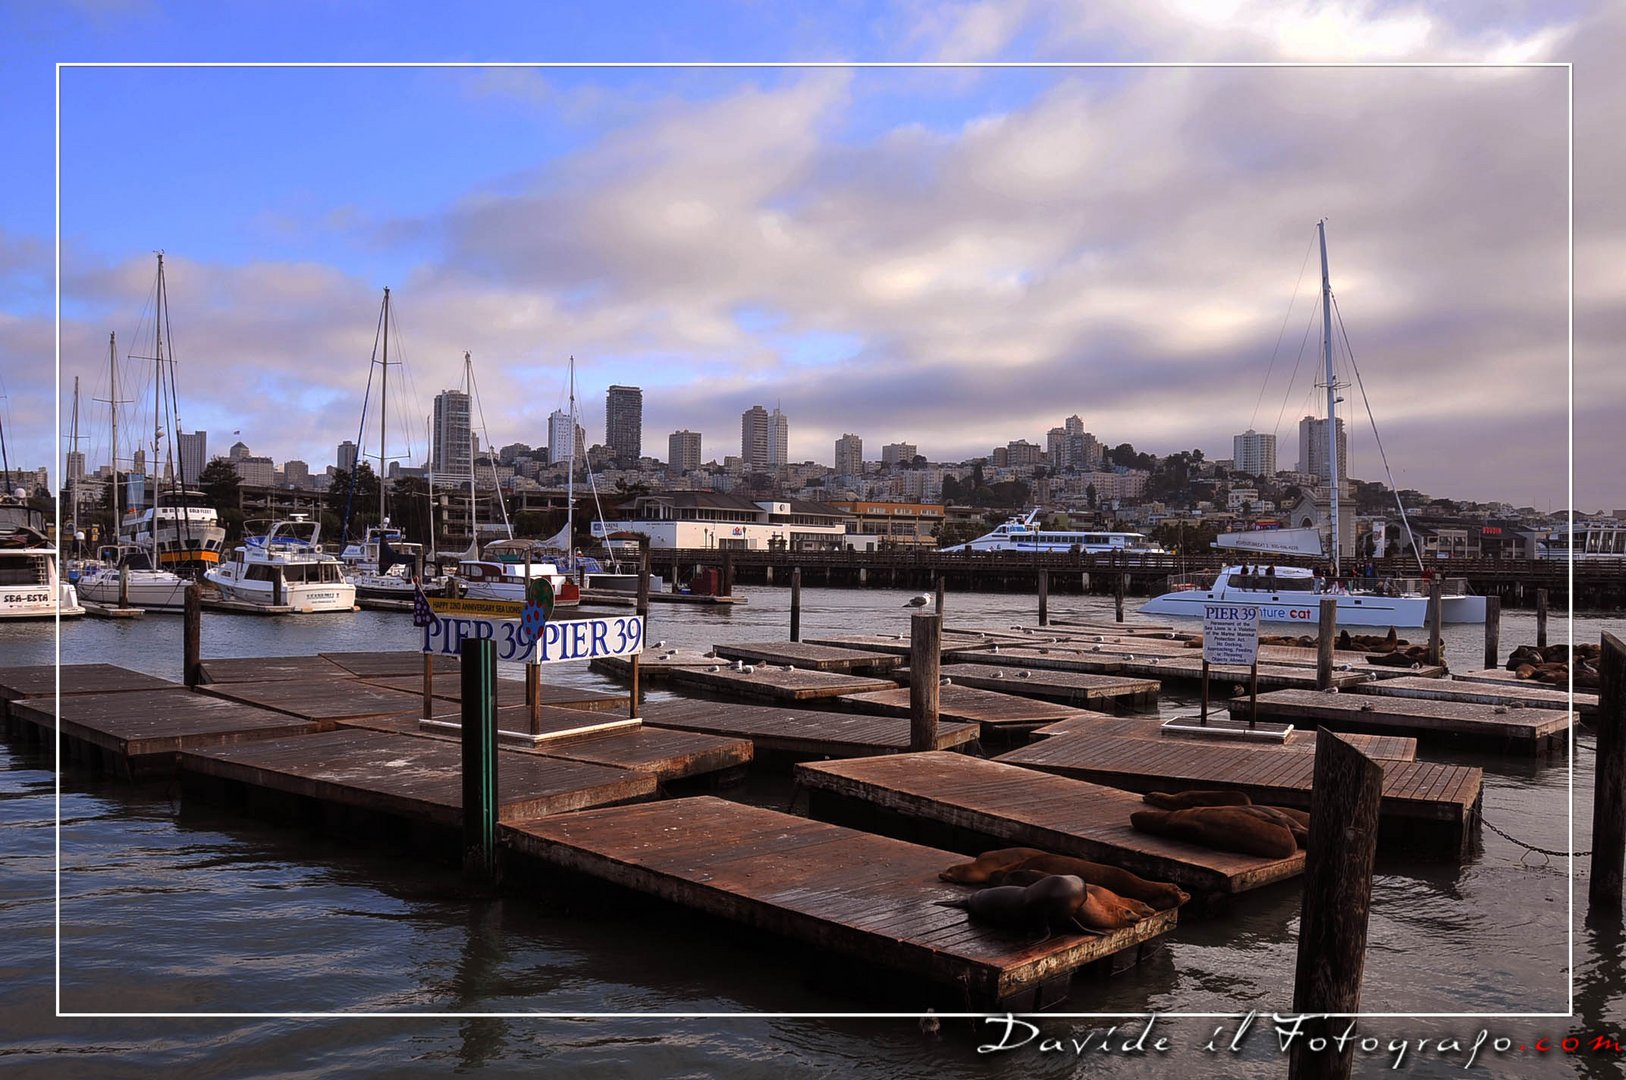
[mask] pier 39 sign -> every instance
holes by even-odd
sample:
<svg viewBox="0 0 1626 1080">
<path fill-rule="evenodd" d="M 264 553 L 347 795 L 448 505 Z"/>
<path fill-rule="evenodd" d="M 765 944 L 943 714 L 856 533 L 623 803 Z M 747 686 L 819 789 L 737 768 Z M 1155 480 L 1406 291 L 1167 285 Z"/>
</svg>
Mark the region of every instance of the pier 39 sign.
<svg viewBox="0 0 1626 1080">
<path fill-rule="evenodd" d="M 642 651 L 645 625 L 643 616 L 551 621 L 529 602 L 434 598 L 416 609 L 414 620 L 421 632 L 421 652 L 458 656 L 464 640 L 489 640 L 495 643 L 497 660 L 533 663 L 549 663 L 634 655 Z"/>
<path fill-rule="evenodd" d="M 1218 664 L 1250 666 L 1256 662 L 1257 655 L 1260 608 L 1254 605 L 1216 603 L 1204 605 L 1203 642 L 1203 659 L 1210 664 Z"/>
</svg>

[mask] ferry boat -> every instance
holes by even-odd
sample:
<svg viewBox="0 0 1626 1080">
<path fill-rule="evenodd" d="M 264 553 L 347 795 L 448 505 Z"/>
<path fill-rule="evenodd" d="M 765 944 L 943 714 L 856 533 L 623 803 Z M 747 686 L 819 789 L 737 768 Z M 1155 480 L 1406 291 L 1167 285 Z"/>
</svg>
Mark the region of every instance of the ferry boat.
<svg viewBox="0 0 1626 1080">
<path fill-rule="evenodd" d="M 0 619 L 38 619 L 82 616 L 84 612 L 74 586 L 59 579 L 57 553 L 43 531 L 43 515 L 27 505 L 20 491 L 15 497 L 7 497 L 0 501 Z"/>
<path fill-rule="evenodd" d="M 96 565 L 85 567 L 77 582 L 78 593 L 85 600 L 110 607 L 128 606 L 150 611 L 183 612 L 185 605 L 185 591 L 191 581 L 171 571 L 154 567 L 150 560 L 150 548 L 126 545 L 101 547 Z"/>
<path fill-rule="evenodd" d="M 1169 551 L 1139 532 L 1081 531 L 1042 529 L 1038 524 L 1039 509 L 1035 508 L 1023 516 L 1014 516 L 988 534 L 965 543 L 939 549 L 948 552 L 1016 551 L 1027 552 L 1100 554 L 1118 552 L 1139 555 L 1170 555 Z"/>
<path fill-rule="evenodd" d="M 1286 566 L 1257 566 L 1245 564 L 1225 567 L 1217 572 L 1172 582 L 1173 589 L 1139 607 L 1140 613 L 1201 618 L 1208 603 L 1242 603 L 1259 607 L 1261 621 L 1314 627 L 1318 625 L 1320 600 L 1334 599 L 1338 626 L 1416 628 L 1426 626 L 1428 597 L 1415 578 L 1400 582 L 1356 577 L 1345 583 L 1322 581 L 1312 569 Z M 1447 623 L 1482 623 L 1486 617 L 1484 597 L 1468 595 L 1455 582 L 1447 581 L 1441 601 L 1441 619 Z"/>
<path fill-rule="evenodd" d="M 252 534 L 257 526 L 265 531 L 247 536 L 244 543 L 235 549 L 234 556 L 206 573 L 205 577 L 228 599 L 270 606 L 275 602 L 280 580 L 281 602 L 300 612 L 348 612 L 355 609 L 356 587 L 344 579 L 339 559 L 323 552 L 319 543 L 320 525 L 301 514 L 292 514 L 288 520 L 248 522 L 247 527 Z"/>
<path fill-rule="evenodd" d="M 221 561 L 225 545 L 225 530 L 220 526 L 217 513 L 202 492 L 189 490 L 156 493 L 154 506 L 128 513 L 119 528 L 118 538 L 121 544 L 148 549 L 151 565 L 184 573 L 213 566 Z"/>
</svg>

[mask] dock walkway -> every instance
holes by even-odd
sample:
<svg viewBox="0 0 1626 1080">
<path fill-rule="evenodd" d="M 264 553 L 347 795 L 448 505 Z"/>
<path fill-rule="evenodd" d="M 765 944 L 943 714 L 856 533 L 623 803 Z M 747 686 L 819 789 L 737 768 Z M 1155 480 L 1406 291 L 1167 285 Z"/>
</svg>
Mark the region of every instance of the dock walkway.
<svg viewBox="0 0 1626 1080">
<path fill-rule="evenodd" d="M 897 757 L 809 763 L 797 767 L 797 781 L 810 790 L 810 807 L 815 815 L 847 824 L 947 841 L 968 852 L 1000 847 L 1032 847 L 1120 866 L 1149 879 L 1173 882 L 1196 893 L 1239 893 L 1302 873 L 1304 854 L 1274 859 L 1217 851 L 1140 832 L 1131 826 L 1130 813 L 1148 808 L 1138 796 L 1106 786 L 957 754 L 927 753 Z"/>
<path fill-rule="evenodd" d="M 1316 731 L 1299 727 L 1289 734 L 1283 743 L 1228 741 L 1222 738 L 1210 739 L 1206 736 L 1162 731 L 1163 719 L 1113 715 L 1094 712 L 1081 712 L 1074 716 L 1034 730 L 1032 734 L 1040 738 L 1110 735 L 1171 742 L 1177 746 L 1193 743 L 1225 747 L 1247 745 L 1256 749 L 1313 753 L 1316 745 Z M 1345 738 L 1369 756 L 1377 759 L 1412 761 L 1416 758 L 1417 740 L 1410 737 L 1346 733 Z M 1211 719 L 1220 718 L 1211 712 Z"/>
<path fill-rule="evenodd" d="M 751 664 L 784 665 L 806 670 L 884 675 L 904 662 L 900 656 L 890 653 L 789 641 L 717 644 L 713 650 L 717 656 L 727 660 L 741 660 Z"/>
<path fill-rule="evenodd" d="M 978 724 L 983 739 L 1024 734 L 1040 726 L 1065 720 L 1080 713 L 1075 708 L 1046 701 L 951 683 L 939 688 L 939 721 Z M 837 698 L 835 704 L 844 709 L 870 715 L 908 718 L 911 712 L 910 688 L 905 687 Z"/>
<path fill-rule="evenodd" d="M 822 951 L 853 958 L 935 984 L 948 1002 L 975 1008 L 1034 1008 L 1060 998 L 1056 988 L 1076 970 L 1135 947 L 1173 927 L 1175 914 L 1166 911 L 1133 927 L 1098 936 L 1062 933 L 1037 942 L 1031 934 L 1000 930 L 970 922 L 965 912 L 935 903 L 966 896 L 965 888 L 938 881 L 937 873 L 961 858 L 948 852 L 706 796 L 651 804 L 589 811 L 515 825 L 502 831 L 509 850 L 756 929 L 795 939 Z"/>
<path fill-rule="evenodd" d="M 1445 736 L 1461 738 L 1486 749 L 1515 754 L 1537 755 L 1563 744 L 1575 714 L 1553 710 L 1379 696 L 1363 693 L 1333 695 L 1311 691 L 1285 690 L 1260 695 L 1258 701 L 1259 720 L 1284 721 L 1309 727 L 1409 735 L 1421 738 Z M 1233 699 L 1228 702 L 1233 717 L 1244 717 L 1249 703 Z"/>
<path fill-rule="evenodd" d="M 643 720 L 646 727 L 669 728 L 752 740 L 758 758 L 767 753 L 806 756 L 845 758 L 907 752 L 910 744 L 910 726 L 907 718 L 876 717 L 824 711 L 715 703 L 693 699 L 645 703 Z M 978 736 L 978 725 L 939 722 L 935 749 L 948 750 L 973 742 Z"/>
<path fill-rule="evenodd" d="M 768 666 L 758 666 L 751 672 L 737 671 L 727 661 L 718 660 L 716 672 L 707 668 L 682 667 L 673 671 L 671 677 L 675 683 L 694 686 L 709 693 L 732 698 L 799 702 L 895 688 L 896 683 L 891 680 L 831 672 L 789 670 Z"/>
<path fill-rule="evenodd" d="M 1077 708 L 1099 708 L 1103 706 L 1125 710 L 1147 709 L 1154 706 L 1161 686 L 1154 680 L 1117 677 L 1011 666 L 991 666 L 980 663 L 963 663 L 944 666 L 940 670 L 942 676 L 950 679 L 952 684 L 1040 699 Z"/>
</svg>

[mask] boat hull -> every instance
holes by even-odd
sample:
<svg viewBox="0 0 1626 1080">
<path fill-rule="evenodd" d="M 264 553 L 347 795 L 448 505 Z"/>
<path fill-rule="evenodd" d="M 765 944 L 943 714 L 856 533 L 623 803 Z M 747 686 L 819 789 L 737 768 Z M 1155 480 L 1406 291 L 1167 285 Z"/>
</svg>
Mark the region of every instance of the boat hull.
<svg viewBox="0 0 1626 1080">
<path fill-rule="evenodd" d="M 167 573 L 154 575 L 150 572 L 134 571 L 129 574 L 126 591 L 127 606 L 150 611 L 184 611 L 185 591 L 190 582 Z M 121 594 L 117 571 L 104 572 L 83 576 L 77 586 L 79 594 L 84 600 L 111 607 L 120 606 Z"/>
<path fill-rule="evenodd" d="M 62 584 L 55 587 L 56 603 L 51 600 L 52 588 L 21 587 L 17 588 L 0 588 L 0 620 L 13 621 L 53 619 L 57 617 L 72 618 L 84 615 L 86 610 L 79 604 L 75 588 L 71 585 Z"/>
<path fill-rule="evenodd" d="M 284 586 L 282 603 L 297 612 L 308 613 L 352 612 L 355 608 L 356 594 L 355 587 L 346 583 L 340 584 L 322 582 L 310 584 L 291 583 Z M 223 573 L 211 573 L 205 576 L 226 599 L 268 606 L 273 606 L 273 591 L 269 582 L 254 580 L 235 580 Z"/>
<path fill-rule="evenodd" d="M 1202 619 L 1205 605 L 1216 603 L 1245 604 L 1259 606 L 1261 621 L 1311 627 L 1319 624 L 1319 603 L 1323 598 L 1337 601 L 1337 624 L 1341 626 L 1420 628 L 1427 625 L 1428 598 L 1421 596 L 1386 597 L 1370 594 L 1335 595 L 1310 593 L 1265 595 L 1237 589 L 1200 590 L 1194 589 L 1163 594 L 1140 606 L 1138 612 L 1151 615 L 1178 616 Z M 1449 623 L 1483 622 L 1485 617 L 1484 598 L 1471 596 L 1442 597 L 1442 621 Z"/>
</svg>

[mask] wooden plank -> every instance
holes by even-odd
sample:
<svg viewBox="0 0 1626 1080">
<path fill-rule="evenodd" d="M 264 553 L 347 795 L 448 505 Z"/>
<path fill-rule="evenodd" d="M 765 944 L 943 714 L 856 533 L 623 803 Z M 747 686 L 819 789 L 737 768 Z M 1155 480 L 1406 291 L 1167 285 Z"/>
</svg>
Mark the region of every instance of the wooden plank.
<svg viewBox="0 0 1626 1080">
<path fill-rule="evenodd" d="M 1164 732 L 1162 717 L 1118 716 L 1096 712 L 1081 712 L 1074 716 L 1034 730 L 1033 735 L 1043 738 L 1073 736 L 1109 735 L 1172 742 L 1175 746 L 1185 742 L 1204 742 L 1204 736 Z M 1361 734 L 1348 734 L 1343 737 L 1372 758 L 1410 761 L 1416 758 L 1416 738 Z M 1316 742 L 1315 730 L 1296 729 L 1289 734 L 1285 743 L 1246 743 L 1256 749 L 1313 753 Z M 1217 739 L 1213 744 L 1223 746 L 1240 744 Z"/>
<path fill-rule="evenodd" d="M 641 679 L 654 680 L 669 679 L 672 673 L 679 668 L 703 668 L 718 665 L 721 661 L 713 654 L 696 649 L 658 648 L 646 648 L 639 657 Z M 630 677 L 631 665 L 629 657 L 604 657 L 589 661 L 589 669 L 596 673 L 616 678 L 626 679 Z"/>
<path fill-rule="evenodd" d="M 1575 714 L 1547 709 L 1523 708 L 1405 698 L 1388 698 L 1365 694 L 1326 694 L 1309 691 L 1285 690 L 1261 695 L 1258 702 L 1260 719 L 1282 720 L 1335 729 L 1380 730 L 1423 736 L 1449 734 L 1472 737 L 1488 744 L 1510 745 L 1519 752 L 1538 753 L 1545 740 L 1568 733 Z M 1233 715 L 1240 715 L 1247 703 L 1229 702 Z"/>
<path fill-rule="evenodd" d="M 964 912 L 934 902 L 966 895 L 964 889 L 937 880 L 936 873 L 957 858 L 950 853 L 821 823 L 810 823 L 774 811 L 703 797 L 574 814 L 504 830 L 511 849 L 723 918 L 802 941 L 832 953 L 898 970 L 968 994 L 974 1006 L 985 1007 L 1159 934 L 1173 926 L 1172 912 L 1099 937 L 1064 933 L 1036 943 L 1030 935 L 969 924 Z M 811 829 L 822 841 L 815 859 L 803 849 L 776 850 L 774 840 L 789 827 L 805 837 Z M 903 916 L 890 932 L 867 928 L 892 916 Z M 738 857 L 741 842 L 756 842 L 753 856 Z M 698 824 L 706 835 L 699 843 L 691 837 Z M 967 932 L 946 942 L 944 935 L 964 928 Z M 736 856 L 720 867 L 720 853 Z"/>
<path fill-rule="evenodd" d="M 320 656 L 288 656 L 284 657 L 258 657 L 213 659 L 201 661 L 203 683 L 263 682 L 288 680 L 321 679 L 346 676 L 347 672 L 337 664 Z"/>
<path fill-rule="evenodd" d="M 1150 704 L 1161 688 L 1156 681 L 1040 669 L 993 667 L 981 664 L 954 664 L 941 668 L 941 674 L 955 684 L 1027 697 L 1035 697 L 1066 705 L 1086 708 L 1107 703 L 1130 707 Z"/>
<path fill-rule="evenodd" d="M 170 689 L 63 695 L 59 711 L 55 699 L 39 697 L 12 701 L 11 717 L 48 730 L 60 725 L 63 735 L 105 749 L 123 758 L 132 775 L 173 772 L 176 751 L 309 733 L 320 729 L 318 723 L 176 687 Z"/>
<path fill-rule="evenodd" d="M 307 719 L 334 721 L 359 717 L 402 713 L 421 706 L 421 697 L 375 685 L 349 676 L 338 677 L 328 676 L 264 682 L 232 682 L 199 687 L 199 692 L 263 707 Z"/>
<path fill-rule="evenodd" d="M 906 752 L 910 743 L 908 718 L 874 717 L 853 714 L 684 700 L 645 703 L 645 727 L 669 728 L 751 740 L 758 755 L 767 752 L 838 757 L 853 757 Z M 964 745 L 978 737 L 978 725 L 946 722 L 938 724 L 936 749 L 945 750 Z"/>
<path fill-rule="evenodd" d="M 399 651 L 383 652 L 354 651 L 350 652 L 323 652 L 318 655 L 357 677 L 376 678 L 422 676 L 424 654 L 417 651 Z M 457 657 L 431 653 L 434 675 L 456 676 L 460 669 Z"/>
<path fill-rule="evenodd" d="M 62 695 L 172 689 L 180 684 L 109 663 L 60 665 Z M 57 691 L 59 667 L 53 664 L 0 667 L 0 702 L 25 698 L 54 696 Z"/>
<path fill-rule="evenodd" d="M 748 765 L 754 753 L 750 739 L 724 737 L 677 730 L 643 727 L 636 730 L 560 738 L 541 745 L 537 750 L 546 756 L 618 767 L 651 774 L 664 783 Z"/>
<path fill-rule="evenodd" d="M 1448 682 L 1452 684 L 1495 685 L 1525 702 L 1525 707 L 1541 707 L 1565 710 L 1571 709 L 1584 716 L 1595 715 L 1599 707 L 1599 696 L 1596 692 L 1576 690 L 1571 704 L 1567 686 L 1555 686 L 1526 679 L 1519 679 L 1515 672 L 1497 669 L 1453 673 Z M 1471 690 L 1471 686 L 1452 685 L 1452 693 Z"/>
<path fill-rule="evenodd" d="M 895 654 L 821 645 L 808 642 L 775 641 L 770 642 L 718 644 L 713 649 L 717 657 L 727 660 L 740 660 L 750 664 L 778 665 L 817 671 L 882 673 L 898 667 L 903 660 Z"/>
<path fill-rule="evenodd" d="M 780 668 L 756 666 L 752 672 L 736 671 L 725 663 L 718 663 L 715 672 L 709 668 L 682 668 L 673 672 L 673 681 L 724 696 L 786 701 L 803 701 L 890 689 L 897 685 L 892 681 L 838 673 L 801 670 L 786 671 Z"/>
<path fill-rule="evenodd" d="M 316 734 L 185 752 L 179 757 L 182 770 L 285 793 L 447 826 L 461 823 L 461 749 L 454 743 L 367 730 L 344 729 Z M 652 796 L 658 783 L 652 774 L 499 749 L 499 820 L 510 822 Z"/>
<path fill-rule="evenodd" d="M 804 639 L 809 644 L 885 653 L 901 657 L 906 663 L 910 654 L 911 644 L 909 634 L 848 634 Z M 954 635 L 945 629 L 940 650 L 944 660 L 958 657 L 988 648 L 988 642 L 980 638 L 964 635 Z"/>
<path fill-rule="evenodd" d="M 1520 684 L 1500 684 L 1429 678 L 1406 677 L 1359 685 L 1355 688 L 1358 693 L 1375 695 L 1511 707 L 1569 711 L 1571 703 L 1568 693 L 1524 682 Z M 1576 703 L 1578 713 L 1585 714 L 1587 710 L 1578 699 Z M 1596 695 L 1591 695 L 1593 712 L 1596 708 Z"/>
<path fill-rule="evenodd" d="M 593 712 L 625 711 L 629 703 L 629 695 L 556 683 L 541 682 L 538 687 L 541 703 L 546 706 Z M 369 685 L 416 695 L 422 701 L 422 673 L 415 677 L 370 677 L 364 680 Z M 443 679 L 437 678 L 433 686 L 433 697 L 453 702 L 461 701 L 461 680 L 455 676 Z M 524 701 L 525 689 L 522 681 L 498 678 L 498 703 Z"/>
<path fill-rule="evenodd" d="M 1248 746 L 1202 744 L 1184 748 L 1160 745 L 1157 752 L 1149 752 L 1144 739 L 1104 736 L 1045 739 L 999 756 L 994 760 L 1137 791 L 1231 790 L 1245 792 L 1256 803 L 1308 808 L 1313 767 L 1313 753 L 1289 753 Z M 1459 783 L 1465 778 L 1482 776 L 1482 769 L 1425 762 L 1384 760 L 1384 817 L 1416 818 L 1465 824 L 1472 802 L 1428 795 L 1439 781 Z M 1441 793 L 1450 789 L 1441 783 Z"/>
<path fill-rule="evenodd" d="M 1078 715 L 1079 710 L 1050 702 L 950 683 L 939 688 L 939 717 L 941 721 L 972 723 L 982 725 L 986 731 L 1011 728 L 1024 728 L 1056 722 Z M 910 713 L 910 692 L 908 688 L 895 688 L 890 690 L 838 697 L 835 702 L 839 707 L 870 715 L 908 717 Z"/>
<path fill-rule="evenodd" d="M 1113 788 L 962 755 L 924 752 L 903 758 L 874 758 L 849 761 L 808 763 L 797 767 L 797 779 L 804 787 L 829 792 L 908 817 L 932 821 L 996 839 L 1004 846 L 1029 846 L 1118 865 L 1153 880 L 1171 881 L 1195 891 L 1235 893 L 1299 874 L 1304 858 L 1270 859 L 1208 849 L 1139 832 L 1130 824 L 1130 814 L 1146 808 L 1140 797 Z"/>
<path fill-rule="evenodd" d="M 591 733 L 603 724 L 625 722 L 627 718 L 544 705 L 539 712 L 536 734 L 543 736 L 562 736 Z M 421 706 L 409 712 L 347 718 L 336 721 L 339 726 L 455 739 L 457 734 L 443 727 L 422 727 Z M 532 728 L 528 706 L 520 705 L 499 706 L 496 718 L 500 738 L 505 749 L 514 747 L 504 735 L 531 735 Z M 431 720 L 441 725 L 460 725 L 461 707 L 451 702 L 439 702 Z"/>
</svg>

